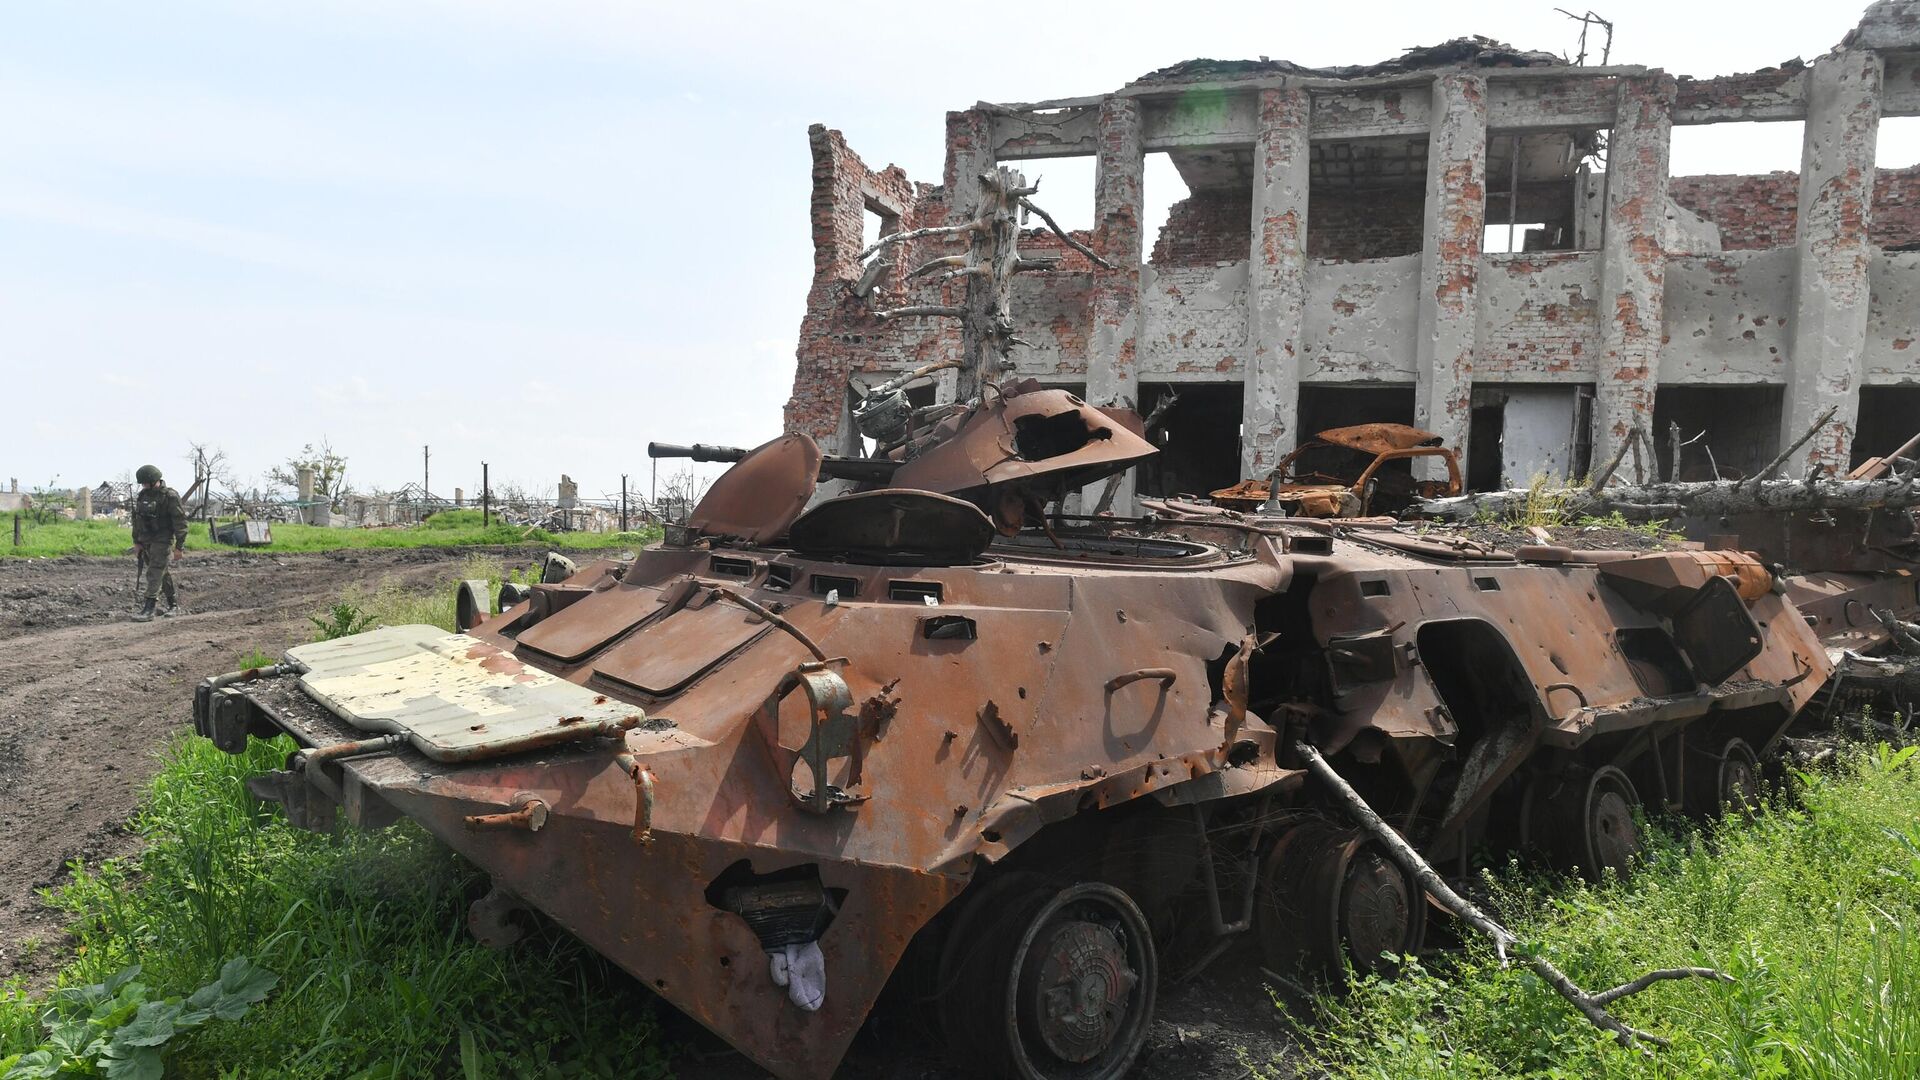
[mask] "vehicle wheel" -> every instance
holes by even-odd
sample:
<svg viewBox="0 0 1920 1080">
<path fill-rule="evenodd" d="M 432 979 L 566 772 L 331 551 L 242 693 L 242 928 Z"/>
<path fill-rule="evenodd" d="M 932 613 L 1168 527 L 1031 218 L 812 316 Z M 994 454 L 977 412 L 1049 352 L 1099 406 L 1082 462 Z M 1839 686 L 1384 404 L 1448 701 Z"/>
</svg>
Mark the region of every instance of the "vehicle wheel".
<svg viewBox="0 0 1920 1080">
<path fill-rule="evenodd" d="M 1757 753 L 1745 739 L 1728 738 L 1715 752 L 1689 756 L 1686 780 L 1686 799 L 1689 812 L 1703 819 L 1718 817 L 1724 807 L 1731 806 L 1738 812 L 1749 813 L 1759 807 L 1760 765 Z"/>
<path fill-rule="evenodd" d="M 1014 1077 L 1024 1080 L 1117 1080 L 1126 1073 L 1144 1045 L 1151 1022 L 1157 986 L 1157 958 L 1145 917 L 1123 890 L 1104 883 L 1091 882 L 994 896 L 1001 918 L 967 920 L 979 932 L 964 957 L 965 941 L 949 949 L 954 965 L 944 1007 L 950 1049 L 978 1075 Z"/>
<path fill-rule="evenodd" d="M 1277 969 L 1340 974 L 1348 963 L 1357 975 L 1390 974 L 1395 968 L 1393 957 L 1417 952 L 1424 939 L 1427 906 L 1420 888 L 1386 854 L 1374 840 L 1358 830 L 1313 821 L 1284 833 L 1263 865 L 1262 900 L 1257 911 L 1257 929 L 1267 961 Z"/>
<path fill-rule="evenodd" d="M 1624 875 L 1642 846 L 1633 811 L 1641 804 L 1636 789 L 1625 773 L 1611 765 L 1597 770 L 1576 769 L 1553 779 L 1537 778 L 1528 794 L 1529 842 L 1544 849 L 1553 861 L 1567 869 L 1577 869 L 1596 879 L 1608 869 Z"/>
</svg>

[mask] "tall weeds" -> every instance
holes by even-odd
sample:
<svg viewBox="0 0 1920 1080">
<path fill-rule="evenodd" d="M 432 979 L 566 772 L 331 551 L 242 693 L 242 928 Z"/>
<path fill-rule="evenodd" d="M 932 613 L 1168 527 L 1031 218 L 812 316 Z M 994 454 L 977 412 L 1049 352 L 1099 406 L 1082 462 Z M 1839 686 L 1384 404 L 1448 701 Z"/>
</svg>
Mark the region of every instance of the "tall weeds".
<svg viewBox="0 0 1920 1080">
<path fill-rule="evenodd" d="M 1618 1005 L 1628 1022 L 1672 1037 L 1673 1047 L 1648 1056 L 1625 1051 L 1587 1025 L 1526 969 L 1504 966 L 1478 943 L 1395 981 L 1363 981 L 1347 997 L 1322 1003 L 1323 1029 L 1310 1038 L 1317 1068 L 1339 1077 L 1765 1077 L 1854 1080 L 1920 1076 L 1920 867 L 1910 833 L 1920 802 L 1920 772 L 1910 751 L 1860 752 L 1840 773 L 1801 775 L 1797 797 L 1705 832 L 1656 829 L 1645 861 L 1628 881 L 1594 885 L 1573 881 L 1543 883 L 1514 869 L 1492 878 L 1494 900 L 1530 939 L 1585 985 L 1611 985 L 1649 967 L 1698 964 L 1718 967 L 1736 977 L 1732 984 L 1663 984 Z"/>
</svg>

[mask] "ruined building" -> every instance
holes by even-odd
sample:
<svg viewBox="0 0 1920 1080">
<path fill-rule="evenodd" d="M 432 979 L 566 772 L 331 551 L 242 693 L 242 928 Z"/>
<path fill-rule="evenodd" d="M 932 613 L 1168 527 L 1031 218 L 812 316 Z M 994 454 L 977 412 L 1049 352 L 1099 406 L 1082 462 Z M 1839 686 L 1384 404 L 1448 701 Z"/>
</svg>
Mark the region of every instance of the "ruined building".
<svg viewBox="0 0 1920 1080">
<path fill-rule="evenodd" d="M 1478 39 L 1459 40 L 1369 68 L 1311 69 L 1276 61 L 1187 61 L 1105 94 L 1028 104 L 985 105 L 947 114 L 945 173 L 939 186 L 864 165 L 836 130 L 811 128 L 815 271 L 785 423 L 847 453 L 858 451 L 848 407 L 865 385 L 959 352 L 955 320 L 927 317 L 875 320 L 875 307 L 959 303 L 966 281 L 907 272 L 961 246 L 941 238 L 912 243 L 875 276 L 858 262 L 868 213 L 885 233 L 964 220 L 982 172 L 998 164 L 1038 172 L 1036 158 L 1096 158 L 1095 226 L 1086 237 L 1109 270 L 1039 233 L 1025 234 L 1021 254 L 1057 265 L 1015 278 L 1018 374 L 1146 411 L 1173 388 L 1163 455 L 1138 475 L 1141 493 L 1203 492 L 1265 471 L 1305 433 L 1358 421 L 1393 420 L 1431 429 L 1465 452 L 1470 485 L 1481 488 L 1584 473 L 1642 426 L 1664 459 L 1670 422 L 1705 435 L 1714 459 L 1688 451 L 1684 479 L 1752 471 L 1837 403 L 1838 413 L 1795 463 L 1837 466 L 1913 434 L 1920 408 L 1920 168 L 1875 171 L 1881 118 L 1920 115 L 1920 0 L 1881 0 L 1837 48 L 1813 62 L 1704 79 L 1635 66 L 1584 66 Z M 1805 121 L 1799 174 L 1669 177 L 1669 139 L 1675 125 Z M 1156 237 L 1142 235 L 1143 159 L 1166 152 L 1190 190 Z M 928 403 L 953 389 L 949 371 L 919 391 Z M 1488 226 L 1514 238 L 1513 251 L 1487 252 Z"/>
</svg>

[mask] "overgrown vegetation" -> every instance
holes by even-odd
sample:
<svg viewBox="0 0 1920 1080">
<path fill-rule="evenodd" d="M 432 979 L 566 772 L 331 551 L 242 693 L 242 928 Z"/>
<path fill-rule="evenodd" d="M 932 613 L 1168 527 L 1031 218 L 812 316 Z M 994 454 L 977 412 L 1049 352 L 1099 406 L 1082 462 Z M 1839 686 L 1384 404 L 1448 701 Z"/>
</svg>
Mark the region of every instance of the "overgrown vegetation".
<svg viewBox="0 0 1920 1080">
<path fill-rule="evenodd" d="M 245 777 L 282 767 L 290 741 L 254 742 L 244 756 L 227 756 L 202 739 L 184 737 L 167 751 L 132 826 L 147 844 L 142 855 L 75 873 L 49 900 L 71 918 L 75 949 L 51 996 L 33 997 L 17 984 L 0 992 L 0 1060 L 45 1049 L 44 1012 L 139 965 L 144 997 L 152 1003 L 178 997 L 182 1016 L 195 1008 L 195 989 L 219 981 L 231 956 L 245 956 L 280 978 L 278 988 L 240 1023 L 176 1025 L 166 1049 L 173 1076 L 394 1078 L 421 1076 L 515 1077 L 658 1077 L 670 1074 L 649 993 L 562 931 L 543 925 L 513 951 L 496 954 L 471 941 L 465 930 L 465 906 L 485 890 L 485 876 L 410 822 L 376 834 L 315 835 L 287 827 L 277 808 L 250 796 Z M 380 622 L 395 614 L 380 597 L 400 594 L 375 590 L 368 601 Z"/>
<path fill-rule="evenodd" d="M 185 998 L 152 999 L 147 986 L 138 980 L 142 967 L 133 964 L 99 983 L 54 991 L 39 1019 L 45 1035 L 39 1048 L 0 1059 L 0 1080 L 50 1080 L 55 1077 L 103 1076 L 110 1080 L 159 1080 L 164 1074 L 164 1050 L 174 1038 L 214 1020 L 238 1020 L 271 992 L 278 979 L 241 956 L 225 963 L 217 977 Z"/>
<path fill-rule="evenodd" d="M 1645 864 L 1625 883 L 1544 882 L 1514 869 L 1490 879 L 1495 902 L 1521 937 L 1536 943 L 1583 985 L 1612 985 L 1649 968 L 1684 964 L 1718 967 L 1736 978 L 1732 984 L 1664 983 L 1615 1006 L 1629 1023 L 1670 1036 L 1673 1046 L 1648 1056 L 1625 1050 L 1585 1023 L 1527 969 L 1503 966 L 1480 941 L 1392 981 L 1364 980 L 1346 998 L 1321 1003 L 1325 1028 L 1312 1039 L 1320 1067 L 1333 1076 L 1374 1078 L 1575 1077 L 1878 1078 L 1920 1075 L 1920 773 L 1911 750 L 1859 752 L 1837 771 L 1797 776 L 1797 796 L 1708 832 L 1653 830 Z"/>
<path fill-rule="evenodd" d="M 560 534 L 498 522 L 482 526 L 479 510 L 453 510 L 431 516 L 418 527 L 338 528 L 287 523 L 273 523 L 273 543 L 252 551 L 283 552 L 375 548 L 488 546 L 542 544 L 577 550 L 637 548 L 659 538 L 657 527 L 621 533 L 572 532 Z M 68 555 L 117 556 L 129 553 L 132 546 L 130 526 L 109 520 L 75 521 L 57 517 L 36 523 L 30 511 L 21 520 L 23 545 L 12 547 L 12 514 L 0 514 L 0 556 L 49 557 Z M 211 542 L 205 525 L 197 523 L 189 529 L 188 551 L 232 551 L 236 549 Z"/>
<path fill-rule="evenodd" d="M 1558 484 L 1543 474 L 1534 474 L 1526 489 L 1524 501 L 1505 515 L 1483 510 L 1473 523 L 1514 529 L 1541 528 L 1594 528 L 1634 532 L 1658 541 L 1669 542 L 1684 539 L 1683 534 L 1668 529 L 1666 520 L 1632 521 L 1616 510 L 1604 516 L 1572 515 L 1567 509 L 1579 489 Z"/>
</svg>

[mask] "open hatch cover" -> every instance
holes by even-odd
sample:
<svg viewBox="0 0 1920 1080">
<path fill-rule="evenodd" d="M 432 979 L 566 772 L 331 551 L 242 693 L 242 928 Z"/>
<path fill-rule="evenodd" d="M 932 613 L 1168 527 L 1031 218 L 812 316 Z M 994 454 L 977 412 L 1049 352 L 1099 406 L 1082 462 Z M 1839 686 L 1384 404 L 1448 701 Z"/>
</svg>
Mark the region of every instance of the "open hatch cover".
<svg viewBox="0 0 1920 1080">
<path fill-rule="evenodd" d="M 844 557 L 859 563 L 950 565 L 970 561 L 985 550 L 996 534 L 991 520 L 976 506 L 963 500 L 931 492 L 906 489 L 884 489 L 839 497 L 819 504 L 791 524 L 789 541 L 800 554 Z"/>
<path fill-rule="evenodd" d="M 750 451 L 714 482 L 689 516 L 688 524 L 698 535 L 739 539 L 761 545 L 777 538 L 800 516 L 817 485 L 823 453 L 813 439 L 804 434 L 789 432 Z"/>
</svg>

